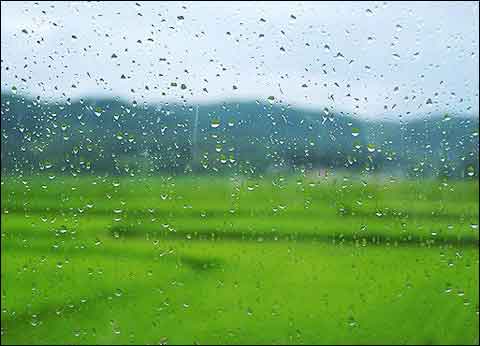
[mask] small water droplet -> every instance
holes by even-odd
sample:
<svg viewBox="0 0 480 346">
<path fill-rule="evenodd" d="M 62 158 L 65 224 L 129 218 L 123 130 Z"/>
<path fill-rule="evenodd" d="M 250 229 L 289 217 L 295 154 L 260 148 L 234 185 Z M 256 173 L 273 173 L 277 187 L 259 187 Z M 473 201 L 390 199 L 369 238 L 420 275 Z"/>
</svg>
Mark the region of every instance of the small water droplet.
<svg viewBox="0 0 480 346">
<path fill-rule="evenodd" d="M 469 165 L 466 170 L 467 176 L 472 177 L 475 175 L 475 169 L 473 165 Z"/>
<path fill-rule="evenodd" d="M 357 323 L 354 317 L 352 316 L 351 315 L 348 319 L 348 323 L 347 321 L 349 327 L 356 327 L 357 325 Z"/>
<path fill-rule="evenodd" d="M 214 118 L 213 120 L 212 118 L 211 124 L 210 124 L 212 128 L 218 128 L 220 125 L 221 124 L 220 119 L 216 118 Z"/>
</svg>

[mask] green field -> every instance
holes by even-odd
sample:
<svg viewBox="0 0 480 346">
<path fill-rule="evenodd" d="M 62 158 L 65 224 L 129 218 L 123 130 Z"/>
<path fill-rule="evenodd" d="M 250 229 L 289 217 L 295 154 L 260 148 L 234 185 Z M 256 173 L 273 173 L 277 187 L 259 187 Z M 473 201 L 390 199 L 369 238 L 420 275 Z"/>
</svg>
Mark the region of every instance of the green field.
<svg viewBox="0 0 480 346">
<path fill-rule="evenodd" d="M 1 292 L 1 344 L 43 343 L 82 344 L 96 343 L 133 344 L 186 343 L 213 344 L 309 344 L 352 343 L 479 344 L 479 186 L 478 181 L 406 181 L 387 179 L 279 177 L 250 178 L 230 177 L 117 177 L 42 177 L 2 177 L 1 186 Z"/>
</svg>

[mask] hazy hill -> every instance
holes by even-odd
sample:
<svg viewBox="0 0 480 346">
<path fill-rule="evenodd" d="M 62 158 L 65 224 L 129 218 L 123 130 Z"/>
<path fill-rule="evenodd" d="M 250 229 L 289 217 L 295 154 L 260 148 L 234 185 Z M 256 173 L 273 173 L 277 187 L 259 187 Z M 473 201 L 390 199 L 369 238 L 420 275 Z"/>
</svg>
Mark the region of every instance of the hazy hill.
<svg viewBox="0 0 480 346">
<path fill-rule="evenodd" d="M 1 103 L 1 122 L 2 142 L 1 155 L 2 171 L 6 173 L 44 170 L 49 171 L 110 173 L 115 174 L 172 172 L 240 170 L 248 175 L 273 169 L 290 170 L 302 167 L 347 167 L 352 170 L 373 170 L 414 175 L 437 175 L 462 176 L 468 173 L 478 174 L 478 118 L 440 114 L 436 116 L 418 116 L 408 122 L 368 121 L 328 110 L 310 111 L 254 102 L 214 104 L 197 107 L 193 105 L 169 104 L 134 104 L 112 99 L 89 99 L 61 104 L 44 102 L 2 92 Z"/>
</svg>

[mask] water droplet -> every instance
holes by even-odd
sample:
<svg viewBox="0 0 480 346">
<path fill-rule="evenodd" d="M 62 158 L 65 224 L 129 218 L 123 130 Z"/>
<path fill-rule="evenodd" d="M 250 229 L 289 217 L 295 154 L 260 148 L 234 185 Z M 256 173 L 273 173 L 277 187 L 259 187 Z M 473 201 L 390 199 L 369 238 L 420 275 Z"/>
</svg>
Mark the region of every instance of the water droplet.
<svg viewBox="0 0 480 346">
<path fill-rule="evenodd" d="M 452 290 L 452 285 L 449 283 L 446 284 L 445 293 L 449 294 L 447 293 L 450 293 Z"/>
<path fill-rule="evenodd" d="M 349 327 L 356 327 L 357 325 L 357 323 L 354 317 L 352 316 L 349 317 L 347 322 Z"/>
<path fill-rule="evenodd" d="M 472 177 L 475 175 L 475 169 L 473 165 L 469 165 L 466 170 L 467 176 Z"/>
<path fill-rule="evenodd" d="M 94 113 L 97 117 L 101 116 L 103 110 L 102 109 L 102 108 L 97 106 L 94 111 Z"/>
</svg>

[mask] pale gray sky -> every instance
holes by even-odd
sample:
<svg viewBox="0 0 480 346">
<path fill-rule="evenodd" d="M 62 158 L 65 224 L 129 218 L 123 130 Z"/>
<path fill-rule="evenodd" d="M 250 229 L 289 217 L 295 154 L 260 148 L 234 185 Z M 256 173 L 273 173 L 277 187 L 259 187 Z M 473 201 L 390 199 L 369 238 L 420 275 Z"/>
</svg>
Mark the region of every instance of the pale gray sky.
<svg viewBox="0 0 480 346">
<path fill-rule="evenodd" d="M 266 101 L 270 95 L 278 102 L 305 107 L 325 107 L 357 113 L 361 116 L 397 118 L 401 114 L 440 111 L 479 114 L 479 4 L 475 2 L 213 2 L 10 2 L 2 1 L 1 6 L 1 89 L 56 99 L 76 98 L 91 95 L 118 96 L 127 100 L 154 102 L 170 101 L 207 102 L 237 99 L 255 99 Z M 177 81 L 178 87 L 169 86 Z"/>
</svg>

